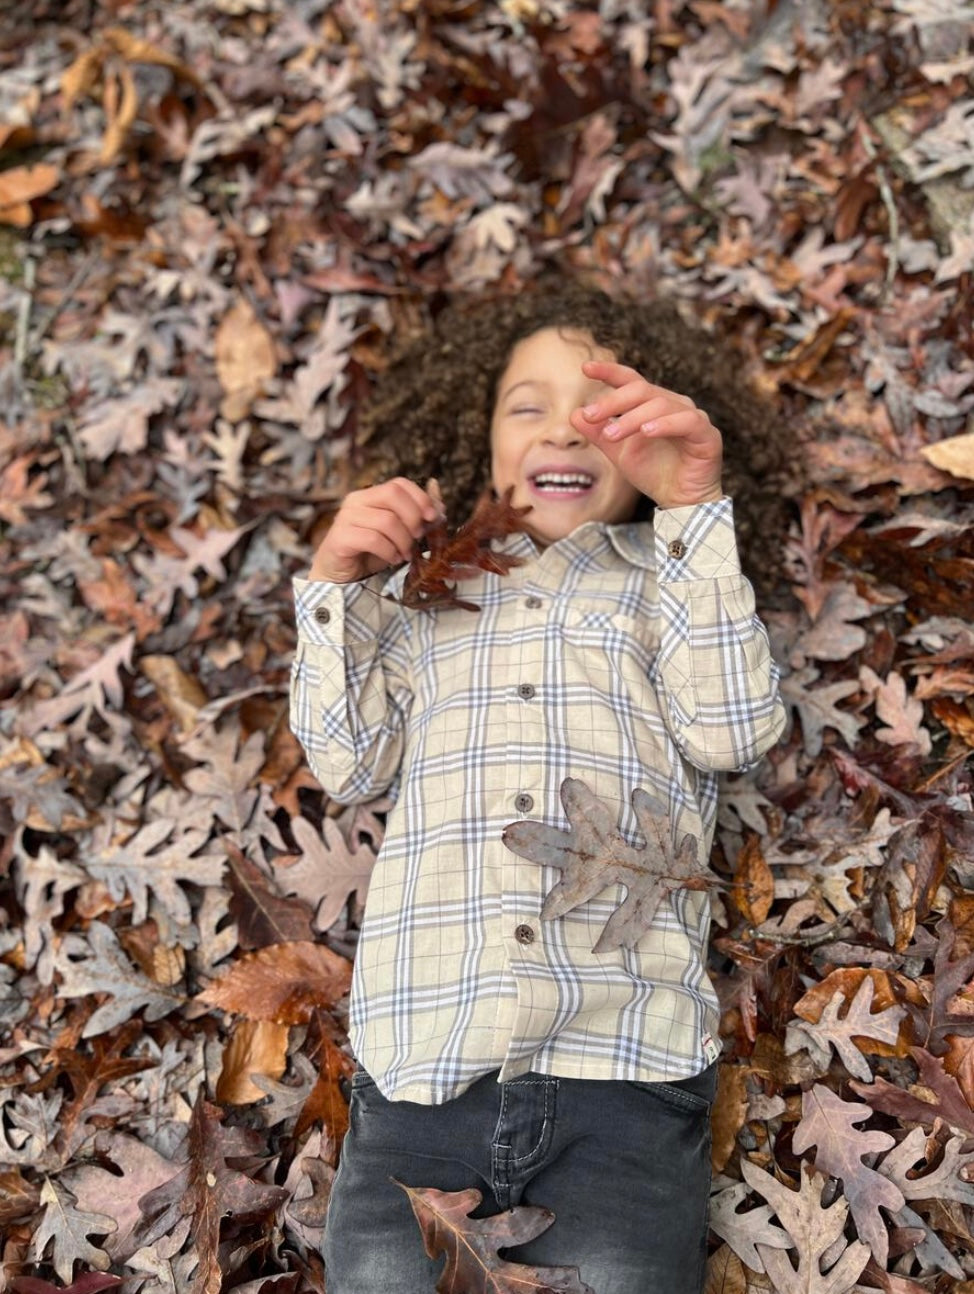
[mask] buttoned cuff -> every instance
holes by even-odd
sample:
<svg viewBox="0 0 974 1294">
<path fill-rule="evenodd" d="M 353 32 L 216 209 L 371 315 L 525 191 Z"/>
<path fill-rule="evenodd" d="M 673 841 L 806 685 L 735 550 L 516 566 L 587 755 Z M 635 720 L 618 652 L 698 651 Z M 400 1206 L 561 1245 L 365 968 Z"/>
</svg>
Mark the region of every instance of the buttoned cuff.
<svg viewBox="0 0 974 1294">
<path fill-rule="evenodd" d="M 298 640 L 314 645 L 341 647 L 349 642 L 375 640 L 381 630 L 382 592 L 388 577 L 383 575 L 352 583 L 340 584 L 322 580 L 310 580 L 297 577 L 292 579 Z"/>
<path fill-rule="evenodd" d="M 660 583 L 727 577 L 741 574 L 734 525 L 732 500 L 725 496 L 716 501 L 655 511 L 653 521 L 657 578 Z"/>
</svg>

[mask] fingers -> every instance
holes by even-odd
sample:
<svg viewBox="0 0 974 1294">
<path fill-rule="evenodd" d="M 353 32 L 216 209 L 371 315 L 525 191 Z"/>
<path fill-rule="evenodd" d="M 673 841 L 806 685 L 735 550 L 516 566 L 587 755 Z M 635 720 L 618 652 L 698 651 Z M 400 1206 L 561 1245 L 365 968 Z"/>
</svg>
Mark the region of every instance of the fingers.
<svg viewBox="0 0 974 1294">
<path fill-rule="evenodd" d="M 582 426 L 603 423 L 608 420 L 642 412 L 642 421 L 678 409 L 696 409 L 694 402 L 688 397 L 648 382 L 637 374 L 634 380 L 627 381 L 611 393 L 607 393 L 592 403 L 576 411 L 582 421 Z M 628 369 L 627 373 L 632 374 L 634 370 Z"/>
<path fill-rule="evenodd" d="M 602 436 L 612 443 L 620 443 L 636 436 L 641 436 L 650 439 L 682 439 L 690 451 L 695 443 L 711 446 L 716 432 L 706 415 L 696 407 L 667 412 L 663 411 L 647 415 L 640 411 L 602 428 Z"/>
<path fill-rule="evenodd" d="M 412 558 L 415 542 L 422 538 L 428 525 L 440 520 L 443 514 L 442 505 L 415 483 L 400 477 L 378 485 L 350 493 L 344 500 L 315 557 L 313 569 L 323 577 L 345 582 L 388 566 L 409 562 Z"/>
</svg>

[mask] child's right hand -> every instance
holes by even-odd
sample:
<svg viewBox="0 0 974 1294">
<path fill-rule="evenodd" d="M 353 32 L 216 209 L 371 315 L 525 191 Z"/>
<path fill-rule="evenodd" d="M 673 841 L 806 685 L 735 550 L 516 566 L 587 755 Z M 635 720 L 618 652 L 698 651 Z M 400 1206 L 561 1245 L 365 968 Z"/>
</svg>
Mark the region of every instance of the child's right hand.
<svg viewBox="0 0 974 1294">
<path fill-rule="evenodd" d="M 336 583 L 349 583 L 412 559 L 414 541 L 422 537 L 428 524 L 441 520 L 444 514 L 442 502 L 435 481 L 429 482 L 429 492 L 406 478 L 398 477 L 384 483 L 351 493 L 344 499 L 327 534 L 316 551 L 308 577 L 312 580 L 325 580 Z"/>
</svg>

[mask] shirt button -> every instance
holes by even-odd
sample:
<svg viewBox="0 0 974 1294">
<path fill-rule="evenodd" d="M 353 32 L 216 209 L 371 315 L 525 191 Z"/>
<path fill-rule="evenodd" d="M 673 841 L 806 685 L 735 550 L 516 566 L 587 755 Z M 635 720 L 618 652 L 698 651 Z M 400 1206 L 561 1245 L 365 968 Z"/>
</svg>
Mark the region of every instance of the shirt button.
<svg viewBox="0 0 974 1294">
<path fill-rule="evenodd" d="M 533 942 L 535 938 L 535 930 L 530 924 L 519 924 L 516 928 L 515 933 L 515 937 L 518 942 L 522 944 L 529 944 Z"/>
<path fill-rule="evenodd" d="M 525 602 L 526 607 L 533 609 L 539 609 L 542 605 L 542 599 L 533 595 L 527 598 Z"/>
<path fill-rule="evenodd" d="M 677 559 L 683 558 L 687 550 L 686 545 L 681 539 L 676 539 L 669 542 L 667 551 L 670 557 Z"/>
<path fill-rule="evenodd" d="M 318 606 L 313 613 L 313 618 L 318 624 L 323 625 L 328 624 L 331 618 L 331 612 L 326 606 Z"/>
<path fill-rule="evenodd" d="M 533 685 L 525 683 L 518 686 L 517 692 L 519 697 L 526 700 L 532 699 L 535 695 L 535 689 Z"/>
<path fill-rule="evenodd" d="M 515 800 L 515 807 L 519 813 L 526 813 L 530 812 L 534 805 L 533 797 L 526 793 L 519 793 Z"/>
</svg>

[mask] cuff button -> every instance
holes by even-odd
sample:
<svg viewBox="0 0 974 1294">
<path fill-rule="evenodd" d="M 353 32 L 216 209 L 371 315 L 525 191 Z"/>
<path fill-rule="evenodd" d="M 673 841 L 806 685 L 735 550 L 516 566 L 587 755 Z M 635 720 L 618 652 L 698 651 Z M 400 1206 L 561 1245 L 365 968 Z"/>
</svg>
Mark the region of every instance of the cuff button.
<svg viewBox="0 0 974 1294">
<path fill-rule="evenodd" d="M 320 625 L 325 625 L 329 623 L 331 618 L 331 612 L 326 606 L 318 606 L 313 613 L 313 619 Z"/>
<path fill-rule="evenodd" d="M 669 542 L 667 550 L 668 554 L 671 558 L 680 559 L 686 554 L 687 548 L 685 543 L 680 539 L 676 539 Z"/>
</svg>

